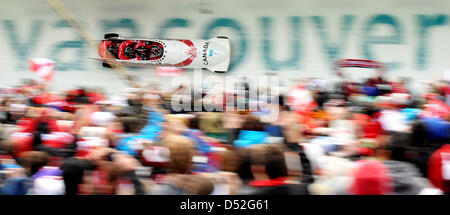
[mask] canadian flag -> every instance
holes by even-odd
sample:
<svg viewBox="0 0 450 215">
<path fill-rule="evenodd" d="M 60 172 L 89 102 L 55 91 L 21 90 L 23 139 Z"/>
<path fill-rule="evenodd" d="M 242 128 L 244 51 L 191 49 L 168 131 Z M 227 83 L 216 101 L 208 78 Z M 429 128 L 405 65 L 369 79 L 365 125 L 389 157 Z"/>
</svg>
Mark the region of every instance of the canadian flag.
<svg viewBox="0 0 450 215">
<path fill-rule="evenodd" d="M 307 113 L 312 110 L 316 107 L 316 104 L 310 92 L 303 86 L 295 86 L 289 90 L 287 97 L 289 103 L 292 109 L 296 112 L 300 114 L 304 114 Z"/>
<path fill-rule="evenodd" d="M 29 69 L 41 78 L 45 80 L 46 82 L 50 82 L 52 80 L 55 69 L 55 62 L 49 59 L 41 58 L 33 58 L 35 59 L 30 59 L 29 62 L 30 66 Z"/>
<path fill-rule="evenodd" d="M 354 67 L 371 68 L 381 68 L 382 66 L 380 62 L 370 60 L 354 59 L 341 59 L 337 61 L 339 67 Z"/>
</svg>

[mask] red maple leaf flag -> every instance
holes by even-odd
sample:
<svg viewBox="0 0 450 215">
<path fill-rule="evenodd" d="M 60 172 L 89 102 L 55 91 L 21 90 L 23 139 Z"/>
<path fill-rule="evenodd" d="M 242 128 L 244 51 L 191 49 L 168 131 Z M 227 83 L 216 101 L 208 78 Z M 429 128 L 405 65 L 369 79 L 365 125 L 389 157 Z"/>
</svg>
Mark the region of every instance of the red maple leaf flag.
<svg viewBox="0 0 450 215">
<path fill-rule="evenodd" d="M 31 59 L 28 61 L 30 65 L 29 69 L 41 78 L 47 82 L 49 82 L 52 80 L 55 69 L 55 62 L 49 59 L 41 58 L 33 58 L 35 59 Z"/>
</svg>

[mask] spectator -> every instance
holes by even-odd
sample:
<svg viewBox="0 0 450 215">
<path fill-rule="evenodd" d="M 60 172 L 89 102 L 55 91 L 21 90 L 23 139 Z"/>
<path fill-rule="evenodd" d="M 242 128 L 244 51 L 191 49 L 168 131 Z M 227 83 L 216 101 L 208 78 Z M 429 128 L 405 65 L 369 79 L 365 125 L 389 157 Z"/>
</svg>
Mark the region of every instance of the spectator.
<svg viewBox="0 0 450 215">
<path fill-rule="evenodd" d="M 273 146 L 268 146 L 256 151 L 255 157 L 263 156 L 261 159 L 256 159 L 254 171 L 264 171 L 266 175 L 259 179 L 253 180 L 248 185 L 256 188 L 252 194 L 259 195 L 307 195 L 308 193 L 307 186 L 304 184 L 299 184 L 293 183 L 288 180 L 288 172 L 283 152 L 277 147 Z M 265 168 L 260 168 L 262 164 Z M 262 179 L 267 178 L 269 179 Z"/>
</svg>

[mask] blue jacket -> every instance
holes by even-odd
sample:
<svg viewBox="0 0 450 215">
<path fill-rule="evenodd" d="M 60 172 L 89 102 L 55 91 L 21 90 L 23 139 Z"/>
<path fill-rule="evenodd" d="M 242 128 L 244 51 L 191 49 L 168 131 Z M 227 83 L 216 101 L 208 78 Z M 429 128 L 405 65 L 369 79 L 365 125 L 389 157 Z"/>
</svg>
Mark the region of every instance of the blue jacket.
<svg viewBox="0 0 450 215">
<path fill-rule="evenodd" d="M 136 156 L 138 152 L 134 149 L 131 146 L 132 141 L 136 141 L 140 139 L 146 139 L 155 142 L 159 139 L 160 134 L 163 128 L 161 123 L 164 121 L 164 115 L 161 113 L 154 111 L 149 111 L 149 115 L 148 120 L 146 126 L 142 129 L 138 135 L 129 137 L 121 138 L 123 139 L 118 140 L 118 144 L 116 148 L 121 151 L 127 152 L 127 153 L 131 155 Z"/>
<path fill-rule="evenodd" d="M 237 147 L 247 147 L 256 144 L 261 144 L 266 143 L 266 138 L 270 136 L 269 135 L 267 132 L 263 131 L 257 131 L 245 130 L 241 130 L 238 139 L 234 141 L 234 145 Z"/>
</svg>

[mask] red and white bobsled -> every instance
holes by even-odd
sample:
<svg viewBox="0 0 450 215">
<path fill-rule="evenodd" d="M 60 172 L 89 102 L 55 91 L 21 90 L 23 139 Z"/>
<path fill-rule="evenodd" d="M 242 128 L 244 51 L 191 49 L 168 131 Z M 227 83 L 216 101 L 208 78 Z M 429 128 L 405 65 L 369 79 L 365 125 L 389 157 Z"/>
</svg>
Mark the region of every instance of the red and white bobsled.
<svg viewBox="0 0 450 215">
<path fill-rule="evenodd" d="M 98 53 L 100 57 L 93 59 L 103 61 L 103 66 L 110 67 L 119 64 L 126 66 L 165 66 L 185 68 L 205 68 L 211 71 L 216 72 L 223 73 L 227 71 L 230 63 L 230 43 L 228 38 L 221 36 L 206 40 L 167 39 L 147 39 L 123 38 L 116 34 L 113 33 L 105 35 L 105 39 L 101 41 L 98 47 Z"/>
</svg>

